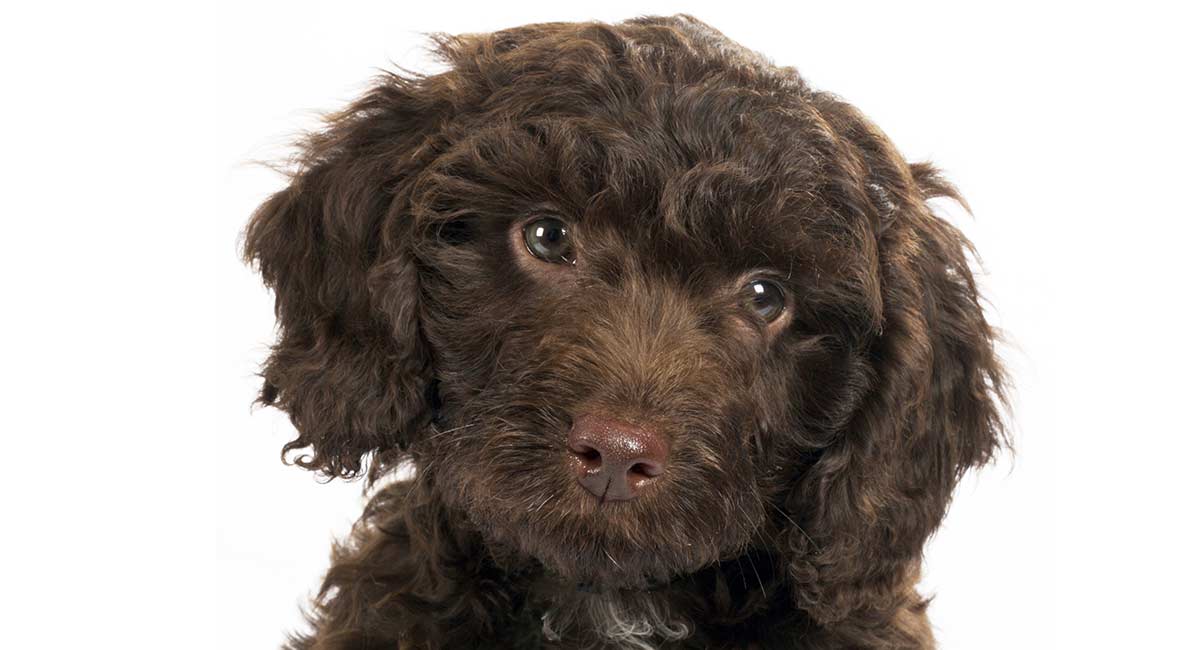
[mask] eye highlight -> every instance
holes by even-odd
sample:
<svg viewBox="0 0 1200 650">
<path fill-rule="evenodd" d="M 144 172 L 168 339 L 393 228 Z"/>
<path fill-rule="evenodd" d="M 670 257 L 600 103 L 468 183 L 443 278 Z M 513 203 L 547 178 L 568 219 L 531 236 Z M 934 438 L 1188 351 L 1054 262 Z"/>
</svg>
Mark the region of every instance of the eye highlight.
<svg viewBox="0 0 1200 650">
<path fill-rule="evenodd" d="M 776 320 L 786 311 L 787 301 L 783 290 L 775 281 L 760 278 L 751 280 L 744 287 L 748 305 L 760 319 L 768 324 Z"/>
<path fill-rule="evenodd" d="M 546 216 L 536 219 L 528 223 L 523 229 L 523 238 L 527 251 L 536 258 L 549 263 L 574 265 L 575 261 L 574 251 L 570 239 L 567 224 L 560 219 Z"/>
</svg>

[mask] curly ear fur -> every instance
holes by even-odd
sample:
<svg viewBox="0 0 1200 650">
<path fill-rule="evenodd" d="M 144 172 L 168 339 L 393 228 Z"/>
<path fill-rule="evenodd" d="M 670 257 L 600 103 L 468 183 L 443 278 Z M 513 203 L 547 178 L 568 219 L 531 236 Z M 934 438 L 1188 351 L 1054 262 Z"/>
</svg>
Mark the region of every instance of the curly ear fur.
<svg viewBox="0 0 1200 650">
<path fill-rule="evenodd" d="M 955 485 L 967 469 L 988 462 L 1006 441 L 1000 414 L 1005 376 L 994 350 L 995 333 L 985 320 L 969 263 L 973 248 L 956 228 L 934 215 L 925 201 L 946 196 L 963 203 L 956 190 L 928 164 L 906 165 L 882 133 L 849 106 L 828 98 L 820 104 L 831 129 L 848 143 L 861 167 L 851 171 L 864 201 L 877 216 L 879 311 L 874 335 L 865 338 L 860 354 L 866 368 L 854 382 L 861 401 L 856 411 L 793 488 L 787 505 L 804 527 L 791 532 L 789 571 L 797 604 L 822 625 L 857 619 L 847 630 L 894 629 L 897 612 L 919 611 L 925 604 L 914 592 L 923 545 L 943 519 Z"/>
<path fill-rule="evenodd" d="M 261 372 L 264 380 L 259 402 L 287 411 L 299 434 L 282 448 L 285 457 L 293 450 L 305 450 L 294 463 L 330 476 L 351 477 L 361 472 L 364 455 L 375 452 L 371 475 L 394 463 L 429 417 L 426 399 L 430 361 L 419 328 L 420 301 L 417 274 L 411 258 L 409 224 L 404 213 L 409 178 L 423 166 L 424 128 L 430 108 L 422 93 L 425 80 L 386 76 L 368 93 L 341 113 L 327 117 L 327 128 L 304 141 L 298 167 L 290 186 L 269 198 L 254 214 L 245 232 L 245 259 L 257 264 L 266 285 L 275 290 L 279 337 Z"/>
</svg>

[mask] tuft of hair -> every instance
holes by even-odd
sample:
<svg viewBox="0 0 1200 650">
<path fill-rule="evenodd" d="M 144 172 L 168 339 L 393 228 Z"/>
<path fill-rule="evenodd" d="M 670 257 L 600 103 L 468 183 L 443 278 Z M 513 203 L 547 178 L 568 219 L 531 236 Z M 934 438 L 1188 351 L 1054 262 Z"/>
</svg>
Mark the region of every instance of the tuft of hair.
<svg viewBox="0 0 1200 650">
<path fill-rule="evenodd" d="M 572 630 L 578 630 L 585 637 L 583 648 L 623 648 L 633 650 L 652 650 L 661 644 L 683 640 L 691 634 L 692 628 L 689 623 L 671 613 L 664 600 L 651 593 L 617 591 L 581 595 L 569 603 L 548 611 L 542 617 L 544 638 L 554 643 L 572 635 Z"/>
</svg>

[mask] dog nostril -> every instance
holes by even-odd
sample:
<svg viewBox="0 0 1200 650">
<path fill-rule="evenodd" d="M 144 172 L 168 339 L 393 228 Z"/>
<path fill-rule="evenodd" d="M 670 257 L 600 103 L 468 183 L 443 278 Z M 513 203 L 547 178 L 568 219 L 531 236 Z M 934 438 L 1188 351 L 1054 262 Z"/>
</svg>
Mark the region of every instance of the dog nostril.
<svg viewBox="0 0 1200 650">
<path fill-rule="evenodd" d="M 629 470 L 630 474 L 637 478 L 654 478 L 662 473 L 662 467 L 653 463 L 637 462 Z"/>
<path fill-rule="evenodd" d="M 582 460 L 587 467 L 591 468 L 600 466 L 602 463 L 602 456 L 600 451 L 589 445 L 582 443 L 578 443 L 571 446 L 571 450 L 576 456 Z"/>
</svg>

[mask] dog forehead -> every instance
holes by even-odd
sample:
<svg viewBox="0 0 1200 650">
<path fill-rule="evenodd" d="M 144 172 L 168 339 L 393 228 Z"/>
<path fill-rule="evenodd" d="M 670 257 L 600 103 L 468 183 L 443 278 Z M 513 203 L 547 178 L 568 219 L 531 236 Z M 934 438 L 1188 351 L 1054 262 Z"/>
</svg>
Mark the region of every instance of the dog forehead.
<svg viewBox="0 0 1200 650">
<path fill-rule="evenodd" d="M 731 125 L 700 109 L 683 119 L 664 119 L 635 114 L 620 119 L 555 113 L 497 122 L 467 131 L 423 173 L 414 193 L 417 222 L 445 222 L 466 215 L 494 224 L 494 228 L 549 212 L 573 222 L 584 239 L 666 264 L 700 263 L 737 270 L 768 266 L 786 272 L 799 263 L 833 276 L 856 259 L 867 240 L 862 210 L 847 210 L 830 196 L 832 163 L 802 128 L 782 120 L 765 125 L 753 114 Z"/>
<path fill-rule="evenodd" d="M 741 137 L 713 138 L 703 122 L 686 126 L 675 125 L 640 125 L 640 138 L 633 131 L 606 137 L 596 146 L 603 163 L 562 169 L 560 179 L 577 174 L 595 174 L 580 181 L 594 192 L 570 215 L 580 220 L 585 235 L 602 231 L 632 247 L 674 260 L 689 257 L 712 264 L 740 267 L 789 267 L 802 260 L 807 265 L 828 265 L 827 273 L 835 273 L 850 260 L 861 258 L 861 248 L 869 242 L 871 226 L 861 205 L 847 210 L 845 197 L 830 196 L 829 188 L 836 184 L 828 172 L 833 165 L 807 145 L 804 133 L 782 133 L 773 138 L 765 131 L 746 130 Z"/>
<path fill-rule="evenodd" d="M 472 47 L 463 46 L 454 60 L 454 92 L 462 94 L 456 114 L 446 119 L 442 154 L 414 191 L 418 209 L 437 205 L 446 216 L 470 213 L 495 221 L 511 220 L 547 207 L 581 223 L 583 230 L 608 231 L 631 246 L 675 246 L 675 255 L 717 258 L 739 266 L 792 264 L 801 255 L 810 265 L 838 258 L 830 273 L 869 243 L 869 205 L 846 205 L 856 199 L 844 189 L 857 183 L 844 139 L 837 136 L 794 69 L 776 66 L 697 21 L 670 19 L 667 32 L 654 23 L 601 26 L 547 25 L 484 36 Z"/>
</svg>

